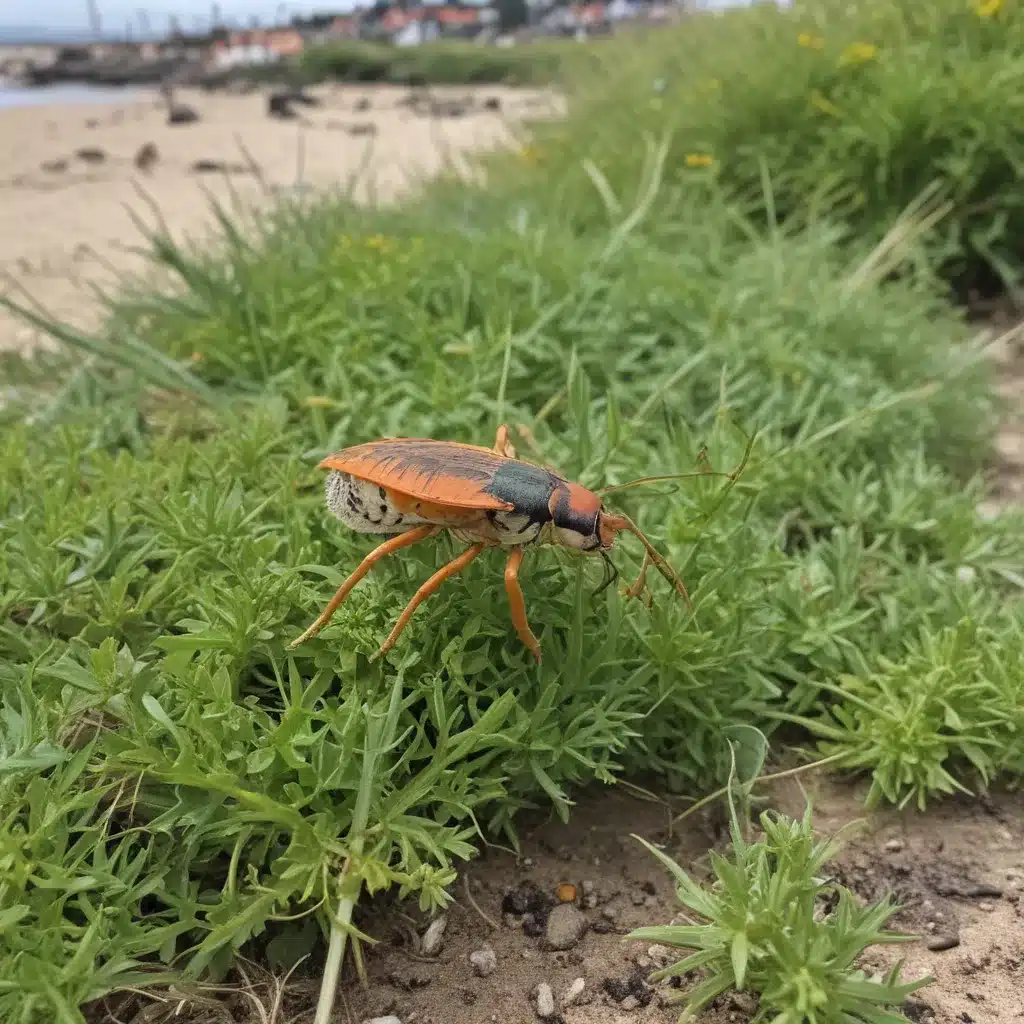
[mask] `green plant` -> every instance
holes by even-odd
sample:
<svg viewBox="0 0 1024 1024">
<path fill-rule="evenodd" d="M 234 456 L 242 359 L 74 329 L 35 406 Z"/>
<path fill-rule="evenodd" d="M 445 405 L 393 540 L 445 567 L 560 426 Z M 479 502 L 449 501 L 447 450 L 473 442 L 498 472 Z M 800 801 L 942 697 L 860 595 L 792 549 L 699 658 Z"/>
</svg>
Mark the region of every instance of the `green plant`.
<svg viewBox="0 0 1024 1024">
<path fill-rule="evenodd" d="M 696 974 L 703 979 L 678 998 L 686 1004 L 680 1020 L 691 1020 L 719 995 L 731 989 L 751 992 L 759 999 L 756 1020 L 785 1024 L 894 1024 L 907 1019 L 892 1009 L 932 979 L 900 982 L 898 963 L 883 980 L 868 979 L 855 963 L 869 946 L 913 939 L 882 928 L 896 908 L 887 901 L 863 908 L 848 889 L 822 876 L 825 866 L 841 848 L 842 835 L 826 840 L 815 839 L 810 806 L 799 822 L 768 811 L 759 817 L 763 838 L 745 840 L 733 805 L 731 858 L 711 852 L 714 881 L 705 889 L 662 851 L 640 840 L 676 878 L 678 898 L 695 923 L 637 928 L 627 937 L 694 951 L 690 955 L 652 975 L 655 981 Z"/>
<path fill-rule="evenodd" d="M 936 632 L 924 630 L 899 662 L 882 657 L 870 675 L 841 677 L 839 685 L 822 685 L 832 699 L 814 716 L 791 716 L 820 738 L 820 750 L 849 769 L 871 771 L 872 784 L 866 802 L 874 807 L 883 800 L 902 806 L 913 800 L 922 811 L 930 798 L 956 791 L 969 792 L 959 778 L 968 764 L 984 785 L 1009 765 L 1020 765 L 1024 750 L 1021 693 L 1024 662 L 1024 635 L 1019 624 L 995 633 L 968 619 Z"/>
</svg>

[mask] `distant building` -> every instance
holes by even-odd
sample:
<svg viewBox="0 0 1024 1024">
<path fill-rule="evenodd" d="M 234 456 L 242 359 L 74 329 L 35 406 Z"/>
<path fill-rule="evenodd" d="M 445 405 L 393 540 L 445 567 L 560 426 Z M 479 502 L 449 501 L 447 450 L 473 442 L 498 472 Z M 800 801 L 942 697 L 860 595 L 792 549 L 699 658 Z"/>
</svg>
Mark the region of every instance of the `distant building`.
<svg viewBox="0 0 1024 1024">
<path fill-rule="evenodd" d="M 359 13 L 351 15 L 335 17 L 323 33 L 324 41 L 347 39 L 359 39 L 361 36 L 363 20 Z"/>
<path fill-rule="evenodd" d="M 392 7 L 386 11 L 377 24 L 379 32 L 389 38 L 396 46 L 413 46 L 443 38 L 461 38 L 474 37 L 496 19 L 496 12 L 486 8 L 450 5 L 426 5 L 407 9 Z"/>
<path fill-rule="evenodd" d="M 272 63 L 286 57 L 298 55 L 303 51 L 305 43 L 301 33 L 294 29 L 257 29 L 248 31 L 232 31 L 226 40 L 218 40 L 213 45 L 212 64 L 219 68 Z"/>
</svg>

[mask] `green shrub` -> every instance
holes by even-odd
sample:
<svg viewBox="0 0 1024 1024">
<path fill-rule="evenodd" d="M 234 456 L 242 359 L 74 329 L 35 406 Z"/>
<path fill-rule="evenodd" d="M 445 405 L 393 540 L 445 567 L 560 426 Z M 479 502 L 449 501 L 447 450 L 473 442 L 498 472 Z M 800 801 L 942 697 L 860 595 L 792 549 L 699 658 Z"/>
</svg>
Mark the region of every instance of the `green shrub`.
<svg viewBox="0 0 1024 1024">
<path fill-rule="evenodd" d="M 331 43 L 310 48 L 303 53 L 299 65 L 303 72 L 318 79 L 329 78 L 351 82 L 384 82 L 433 85 L 544 85 L 559 80 L 565 58 L 578 56 L 570 52 L 570 44 L 543 43 L 507 48 L 452 42 L 431 43 L 412 48 L 396 47 L 388 44 L 352 41 Z"/>
<path fill-rule="evenodd" d="M 925 630 L 898 663 L 882 657 L 868 676 L 840 678 L 818 718 L 796 718 L 821 739 L 822 753 L 839 756 L 844 767 L 871 771 L 869 807 L 885 801 L 902 806 L 913 801 L 923 810 L 929 798 L 966 790 L 959 778 L 968 778 L 968 766 L 984 787 L 1003 770 L 1019 773 L 1024 757 L 1024 632 L 1020 623 L 992 631 L 967 620 L 934 632 Z"/>
</svg>

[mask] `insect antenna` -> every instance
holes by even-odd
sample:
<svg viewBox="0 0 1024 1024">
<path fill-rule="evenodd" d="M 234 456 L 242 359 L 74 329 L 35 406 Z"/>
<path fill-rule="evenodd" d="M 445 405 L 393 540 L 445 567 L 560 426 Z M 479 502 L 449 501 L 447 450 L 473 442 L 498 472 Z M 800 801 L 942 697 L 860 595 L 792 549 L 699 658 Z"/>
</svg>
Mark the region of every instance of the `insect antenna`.
<svg viewBox="0 0 1024 1024">
<path fill-rule="evenodd" d="M 596 597 L 618 579 L 619 571 L 610 557 L 607 552 L 602 550 L 600 553 L 604 564 L 603 581 L 594 592 L 592 597 Z"/>
<path fill-rule="evenodd" d="M 725 472 L 705 470 L 687 473 L 650 476 L 637 479 L 626 483 L 608 486 L 599 489 L 595 492 L 602 495 L 639 486 L 662 482 L 677 480 L 716 477 L 726 478 L 729 482 L 728 486 L 734 485 L 746 467 L 757 436 L 755 432 L 749 436 L 741 460 L 731 472 Z"/>
<path fill-rule="evenodd" d="M 595 493 L 602 495 L 639 486 L 643 486 L 663 482 L 687 479 L 695 479 L 713 477 L 720 477 L 734 480 L 735 471 L 731 473 L 714 471 L 705 471 L 680 474 L 659 475 L 640 478 L 623 484 L 611 485 L 598 489 Z"/>
</svg>

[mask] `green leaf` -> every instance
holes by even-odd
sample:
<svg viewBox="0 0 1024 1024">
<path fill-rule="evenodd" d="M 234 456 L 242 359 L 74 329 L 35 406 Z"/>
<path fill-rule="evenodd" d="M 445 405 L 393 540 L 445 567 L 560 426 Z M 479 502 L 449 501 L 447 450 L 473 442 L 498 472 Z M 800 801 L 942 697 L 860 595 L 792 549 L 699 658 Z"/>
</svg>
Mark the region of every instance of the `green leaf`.
<svg viewBox="0 0 1024 1024">
<path fill-rule="evenodd" d="M 736 932 L 733 937 L 730 950 L 731 961 L 736 987 L 743 990 L 746 978 L 749 950 L 749 942 L 745 932 Z"/>
</svg>

